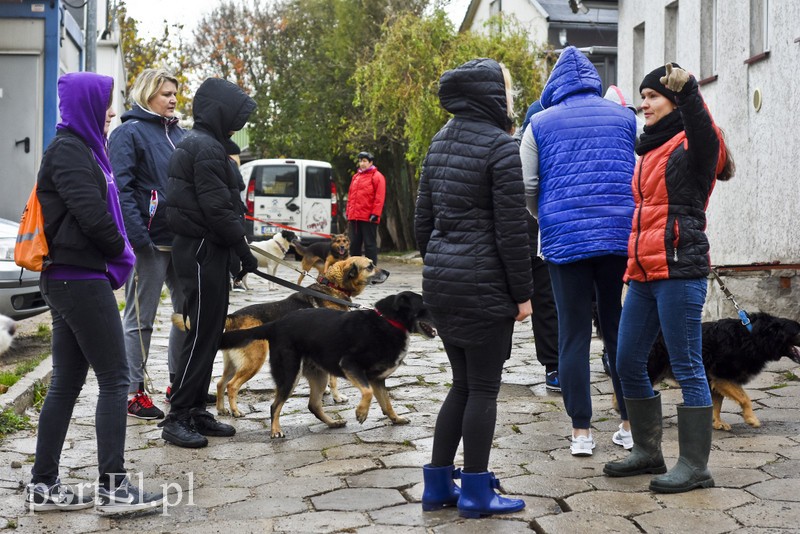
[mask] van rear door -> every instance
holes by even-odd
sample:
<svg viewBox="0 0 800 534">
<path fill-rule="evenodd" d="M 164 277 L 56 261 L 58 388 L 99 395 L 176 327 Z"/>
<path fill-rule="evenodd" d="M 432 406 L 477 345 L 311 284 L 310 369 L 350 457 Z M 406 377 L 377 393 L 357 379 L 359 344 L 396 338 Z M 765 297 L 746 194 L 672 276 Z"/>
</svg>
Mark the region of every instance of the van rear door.
<svg viewBox="0 0 800 534">
<path fill-rule="evenodd" d="M 330 234 L 332 217 L 331 198 L 332 168 L 308 163 L 305 167 L 305 187 L 302 210 L 302 228 L 310 232 L 315 232 L 319 234 Z M 303 232 L 302 237 L 311 237 L 313 234 Z"/>
<path fill-rule="evenodd" d="M 273 164 L 269 165 L 257 165 L 253 167 L 250 179 L 254 186 L 253 213 L 254 211 L 253 233 L 254 239 L 262 239 L 273 235 L 283 229 L 273 224 L 278 223 L 288 226 L 298 227 L 302 224 L 301 217 L 301 202 L 299 198 L 300 178 L 300 170 L 298 165 L 282 164 Z"/>
</svg>

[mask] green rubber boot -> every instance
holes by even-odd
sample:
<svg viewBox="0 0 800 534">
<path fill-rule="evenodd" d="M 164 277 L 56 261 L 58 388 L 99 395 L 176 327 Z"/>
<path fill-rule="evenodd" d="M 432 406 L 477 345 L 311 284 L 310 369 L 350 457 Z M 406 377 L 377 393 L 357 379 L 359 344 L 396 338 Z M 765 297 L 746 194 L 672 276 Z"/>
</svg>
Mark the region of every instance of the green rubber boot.
<svg viewBox="0 0 800 534">
<path fill-rule="evenodd" d="M 650 490 L 659 493 L 679 493 L 689 491 L 696 488 L 709 488 L 714 486 L 714 481 L 707 465 L 710 452 L 712 433 L 712 406 L 690 407 L 679 405 L 677 409 L 679 442 L 679 458 L 677 463 L 667 474 L 652 478 L 650 485 Z"/>
<path fill-rule="evenodd" d="M 654 397 L 639 399 L 624 399 L 629 418 L 634 445 L 628 457 L 620 461 L 606 463 L 602 472 L 612 477 L 625 477 L 643 474 L 661 474 L 667 471 L 661 451 L 662 429 L 662 413 L 660 393 L 656 392 Z"/>
</svg>

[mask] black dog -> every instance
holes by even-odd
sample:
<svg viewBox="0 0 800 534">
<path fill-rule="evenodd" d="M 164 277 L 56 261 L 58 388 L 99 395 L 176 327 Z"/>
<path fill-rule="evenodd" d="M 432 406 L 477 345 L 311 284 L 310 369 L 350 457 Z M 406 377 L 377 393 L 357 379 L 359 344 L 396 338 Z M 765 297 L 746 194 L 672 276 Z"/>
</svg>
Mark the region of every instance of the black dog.
<svg viewBox="0 0 800 534">
<path fill-rule="evenodd" d="M 760 422 L 753 412 L 751 400 L 742 387 L 761 372 L 768 362 L 777 361 L 786 356 L 800 364 L 800 325 L 797 321 L 775 317 L 766 313 L 755 313 L 750 316 L 752 333 L 736 318 L 702 323 L 702 353 L 704 366 L 711 390 L 713 403 L 713 425 L 715 429 L 730 430 L 730 425 L 721 421 L 720 414 L 723 399 L 727 397 L 737 402 L 742 407 L 742 415 L 746 423 L 754 427 L 760 427 Z M 648 374 L 653 384 L 672 376 L 668 352 L 660 333 L 649 355 Z"/>
<path fill-rule="evenodd" d="M 309 411 L 331 428 L 345 426 L 345 420 L 334 421 L 323 412 L 321 400 L 329 374 L 346 378 L 361 391 L 361 399 L 356 409 L 357 421 L 364 423 L 374 395 L 383 412 L 394 424 L 407 424 L 408 420 L 397 415 L 392 408 L 385 381 L 403 361 L 406 353 L 409 335 L 415 332 L 431 339 L 435 334 L 431 318 L 419 294 L 407 291 L 378 300 L 374 310 L 359 310 L 347 312 L 325 308 L 314 308 L 295 311 L 277 320 L 254 328 L 225 332 L 222 337 L 220 350 L 243 346 L 255 339 L 268 339 L 270 346 L 270 368 L 276 387 L 276 395 L 271 407 L 271 438 L 284 437 L 279 422 L 282 407 L 291 394 L 301 371 L 310 385 Z"/>
</svg>

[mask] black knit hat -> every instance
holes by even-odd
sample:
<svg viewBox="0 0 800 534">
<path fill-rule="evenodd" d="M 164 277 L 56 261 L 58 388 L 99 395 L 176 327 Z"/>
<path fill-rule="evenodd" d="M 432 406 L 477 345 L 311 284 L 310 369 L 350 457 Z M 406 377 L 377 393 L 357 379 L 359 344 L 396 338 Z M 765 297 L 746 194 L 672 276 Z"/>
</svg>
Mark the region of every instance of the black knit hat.
<svg viewBox="0 0 800 534">
<path fill-rule="evenodd" d="M 661 83 L 660 78 L 666 76 L 666 68 L 663 64 L 646 75 L 639 86 L 639 93 L 645 88 L 652 89 L 663 95 L 670 100 L 674 102 L 676 101 L 676 94 Z M 675 68 L 682 68 L 677 63 L 673 62 L 670 64 Z"/>
</svg>

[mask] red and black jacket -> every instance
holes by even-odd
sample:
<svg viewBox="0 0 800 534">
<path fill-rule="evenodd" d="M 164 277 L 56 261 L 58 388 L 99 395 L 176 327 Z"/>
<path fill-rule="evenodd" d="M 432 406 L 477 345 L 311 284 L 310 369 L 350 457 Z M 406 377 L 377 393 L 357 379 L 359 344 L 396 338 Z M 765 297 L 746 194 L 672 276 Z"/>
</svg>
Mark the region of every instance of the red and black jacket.
<svg viewBox="0 0 800 534">
<path fill-rule="evenodd" d="M 710 271 L 709 241 L 705 233 L 706 223 L 705 211 L 718 175 L 725 163 L 724 141 L 701 97 L 695 78 L 691 77 L 682 91 L 677 94 L 677 103 L 685 129 L 661 145 L 640 156 L 634 172 L 632 187 L 636 206 L 628 246 L 628 264 L 624 279 L 642 282 L 669 279 L 683 279 L 706 277 Z"/>
</svg>

